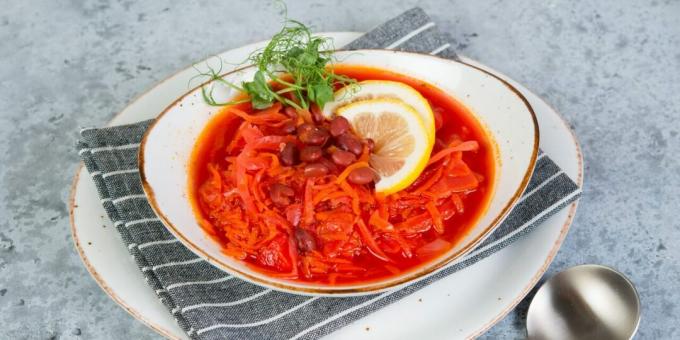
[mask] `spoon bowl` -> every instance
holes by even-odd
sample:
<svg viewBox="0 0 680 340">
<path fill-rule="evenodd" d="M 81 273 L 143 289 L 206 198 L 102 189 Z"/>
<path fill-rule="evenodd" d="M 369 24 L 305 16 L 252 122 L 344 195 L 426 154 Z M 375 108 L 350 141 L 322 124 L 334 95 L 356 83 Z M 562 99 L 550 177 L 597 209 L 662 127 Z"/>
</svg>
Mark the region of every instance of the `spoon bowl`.
<svg viewBox="0 0 680 340">
<path fill-rule="evenodd" d="M 581 265 L 566 270 L 555 275 L 541 287 L 531 302 L 527 317 L 527 330 L 529 339 L 631 339 L 636 332 L 640 321 L 640 303 L 639 296 L 632 282 L 619 272 L 611 268 L 599 265 Z"/>
</svg>

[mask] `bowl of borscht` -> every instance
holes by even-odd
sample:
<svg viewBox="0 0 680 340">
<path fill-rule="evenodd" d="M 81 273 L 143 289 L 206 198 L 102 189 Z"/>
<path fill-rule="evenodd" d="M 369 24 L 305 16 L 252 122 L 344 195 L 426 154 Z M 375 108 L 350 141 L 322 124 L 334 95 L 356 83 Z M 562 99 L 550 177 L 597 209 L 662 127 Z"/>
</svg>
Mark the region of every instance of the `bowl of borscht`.
<svg viewBox="0 0 680 340">
<path fill-rule="evenodd" d="M 535 114 L 526 99 L 512 86 L 495 75 L 468 64 L 429 55 L 387 50 L 365 50 L 321 52 L 303 48 L 296 50 L 275 51 L 282 56 L 273 61 L 266 49 L 252 64 L 221 74 L 212 69 L 205 81 L 165 109 L 147 131 L 140 148 L 140 172 L 146 196 L 164 225 L 187 247 L 213 265 L 241 279 L 273 289 L 298 294 L 344 296 L 377 293 L 422 279 L 455 262 L 482 242 L 503 220 L 526 188 L 537 158 L 539 135 Z"/>
</svg>

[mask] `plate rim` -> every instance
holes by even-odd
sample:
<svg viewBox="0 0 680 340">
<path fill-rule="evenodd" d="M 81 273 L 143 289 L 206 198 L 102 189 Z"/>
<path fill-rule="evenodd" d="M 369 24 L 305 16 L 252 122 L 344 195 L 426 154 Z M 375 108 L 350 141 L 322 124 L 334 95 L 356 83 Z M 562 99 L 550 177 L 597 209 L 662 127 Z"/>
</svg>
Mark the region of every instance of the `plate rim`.
<svg viewBox="0 0 680 340">
<path fill-rule="evenodd" d="M 84 163 L 80 161 L 71 184 L 69 195 L 69 214 L 70 228 L 74 245 L 80 257 L 88 272 L 104 292 L 116 303 L 133 317 L 161 335 L 169 339 L 181 339 L 173 333 L 142 315 L 124 302 L 101 278 L 96 270 L 85 255 L 79 240 L 75 224 L 75 202 L 80 176 L 85 171 Z M 557 254 L 574 220 L 579 201 L 577 200 L 569 205 L 568 215 L 560 231 L 559 237 L 555 241 L 543 264 L 525 287 L 509 305 L 488 322 L 475 332 L 469 334 L 467 338 L 473 338 L 477 337 L 485 332 L 502 319 L 522 301 L 545 273 Z M 583 188 L 584 176 L 584 161 L 582 149 L 574 131 L 557 109 L 541 97 L 536 95 L 538 99 L 551 109 L 570 133 L 576 152 L 578 163 L 577 169 L 578 173 L 575 182 Z M 192 66 L 188 66 L 173 73 L 138 95 L 128 102 L 124 107 L 108 120 L 105 126 L 109 126 L 126 111 L 126 109 L 168 81 Z M 362 34 L 362 32 L 346 31 L 335 31 L 331 32 L 316 32 L 321 35 Z M 256 45 L 263 42 L 257 42 L 239 46 L 222 51 L 215 55 L 221 55 L 230 51 Z M 459 55 L 463 61 L 476 62 L 476 60 Z M 502 73 L 490 68 L 494 75 L 505 77 Z M 528 88 L 529 92 L 536 94 Z M 486 67 L 485 64 L 477 63 Z M 208 60 L 204 59 L 197 62 Z"/>
</svg>

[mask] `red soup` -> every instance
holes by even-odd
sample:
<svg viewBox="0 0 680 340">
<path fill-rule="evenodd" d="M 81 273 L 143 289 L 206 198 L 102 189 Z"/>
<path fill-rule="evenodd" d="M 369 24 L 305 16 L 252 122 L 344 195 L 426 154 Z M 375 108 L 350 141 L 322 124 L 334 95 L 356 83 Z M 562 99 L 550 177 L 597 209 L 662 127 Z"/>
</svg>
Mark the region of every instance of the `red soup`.
<svg viewBox="0 0 680 340">
<path fill-rule="evenodd" d="M 351 66 L 335 66 L 335 72 L 359 80 L 389 80 L 402 82 L 415 88 L 429 101 L 435 115 L 436 139 L 428 165 L 415 181 L 405 189 L 386 196 L 375 192 L 372 182 L 367 183 L 353 173 L 370 164 L 372 142 L 355 135 L 351 129 L 341 136 L 337 135 L 338 123 L 323 119 L 317 109 L 299 110 L 277 104 L 265 110 L 254 110 L 249 103 L 226 107 L 210 121 L 196 143 L 189 171 L 190 198 L 202 228 L 222 245 L 224 253 L 246 263 L 254 269 L 270 276 L 292 280 L 336 285 L 375 281 L 413 270 L 451 249 L 473 226 L 488 205 L 494 181 L 495 166 L 491 141 L 474 117 L 462 104 L 433 86 L 405 76 L 382 70 Z"/>
</svg>

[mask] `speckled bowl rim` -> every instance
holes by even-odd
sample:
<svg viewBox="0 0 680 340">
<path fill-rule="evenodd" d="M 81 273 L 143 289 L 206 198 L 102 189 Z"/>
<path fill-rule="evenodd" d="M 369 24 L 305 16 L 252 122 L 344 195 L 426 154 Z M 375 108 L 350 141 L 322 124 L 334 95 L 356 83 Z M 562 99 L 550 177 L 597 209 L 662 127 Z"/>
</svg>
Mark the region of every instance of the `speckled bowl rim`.
<svg viewBox="0 0 680 340">
<path fill-rule="evenodd" d="M 448 265 L 471 251 L 495 230 L 516 204 L 525 190 L 532 176 L 538 154 L 540 135 L 538 123 L 534 109 L 521 92 L 508 82 L 492 73 L 474 65 L 458 60 L 453 60 L 424 53 L 400 51 L 384 49 L 359 49 L 350 52 L 373 52 L 412 55 L 416 57 L 434 59 L 451 64 L 458 64 L 478 71 L 491 77 L 503 85 L 522 101 L 526 108 L 532 121 L 533 144 L 530 160 L 523 175 L 522 180 L 511 197 L 490 223 L 486 225 L 481 233 L 459 250 L 451 254 L 431 261 L 397 279 L 386 282 L 377 281 L 368 283 L 359 287 L 348 287 L 323 285 L 315 286 L 311 284 L 303 287 L 292 285 L 279 281 L 270 281 L 265 278 L 261 278 L 239 269 L 209 254 L 183 234 L 180 228 L 176 227 L 164 213 L 157 203 L 154 191 L 148 181 L 145 171 L 145 162 L 146 142 L 160 120 L 183 99 L 214 80 L 207 81 L 189 90 L 170 104 L 158 115 L 145 132 L 140 144 L 138 155 L 139 173 L 144 192 L 152 209 L 171 233 L 196 254 L 227 273 L 264 287 L 288 293 L 317 296 L 354 296 L 372 294 L 396 288 L 423 279 Z M 219 74 L 221 78 L 255 66 L 250 65 Z M 346 52 L 347 50 L 338 49 L 337 52 Z"/>
<path fill-rule="evenodd" d="M 166 338 L 173 339 L 179 339 L 167 330 L 153 322 L 146 317 L 136 313 L 133 307 L 126 304 L 101 278 L 86 256 L 80 244 L 74 217 L 75 201 L 80 175 L 85 168 L 81 161 L 79 167 L 76 169 L 70 190 L 69 207 L 71 230 L 75 247 L 86 268 L 97 284 L 101 287 L 104 292 L 133 317 Z M 470 338 L 478 337 L 510 313 L 526 296 L 537 283 L 554 259 L 573 222 L 578 205 L 578 201 L 571 203 L 565 222 L 560 230 L 560 234 L 550 250 L 543 264 L 529 281 L 524 288 L 508 306 L 477 331 L 471 334 Z M 578 171 L 576 182 L 582 188 L 584 181 L 583 156 L 581 148 L 575 133 L 568 123 L 555 107 L 536 95 L 536 98 L 552 110 L 572 136 L 572 141 L 575 147 L 578 161 Z M 161 84 L 173 78 L 177 75 L 191 68 L 189 66 L 174 73 L 139 95 L 130 102 L 129 106 L 156 89 Z M 328 35 L 346 33 L 363 34 L 359 32 L 322 32 L 317 34 Z M 110 125 L 115 118 L 120 116 L 125 112 L 125 108 L 111 118 L 106 126 Z M 475 62 L 472 58 L 462 57 L 471 62 Z"/>
</svg>

